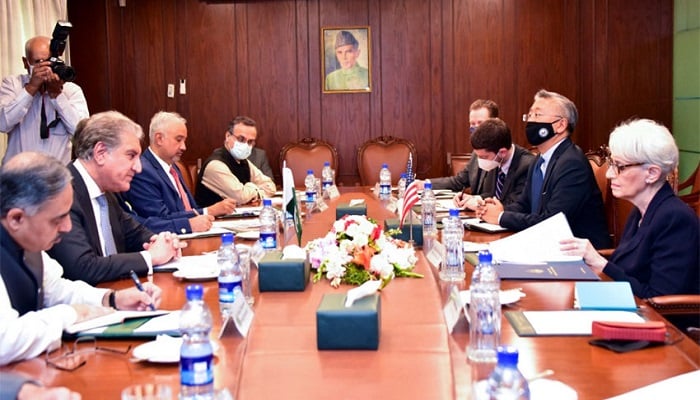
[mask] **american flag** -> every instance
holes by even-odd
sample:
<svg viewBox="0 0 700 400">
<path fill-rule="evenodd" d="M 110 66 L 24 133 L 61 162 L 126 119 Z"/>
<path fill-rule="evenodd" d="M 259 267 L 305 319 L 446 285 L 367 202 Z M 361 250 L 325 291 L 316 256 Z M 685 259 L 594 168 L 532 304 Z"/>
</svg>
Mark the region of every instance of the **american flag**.
<svg viewBox="0 0 700 400">
<path fill-rule="evenodd" d="M 413 162 L 412 153 L 409 153 L 409 158 L 407 162 L 406 171 L 406 184 L 408 185 L 414 181 L 413 164 Z"/>
<path fill-rule="evenodd" d="M 412 207 L 417 203 L 419 199 L 418 192 L 418 181 L 413 181 L 407 186 L 403 201 L 399 218 L 399 228 L 402 228 L 406 215 L 411 212 Z"/>
</svg>

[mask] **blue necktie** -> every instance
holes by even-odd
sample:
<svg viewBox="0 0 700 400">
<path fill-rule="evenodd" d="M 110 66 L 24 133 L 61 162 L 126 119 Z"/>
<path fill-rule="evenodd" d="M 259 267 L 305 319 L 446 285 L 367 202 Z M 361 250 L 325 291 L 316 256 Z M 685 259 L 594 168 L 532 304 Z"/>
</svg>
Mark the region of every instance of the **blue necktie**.
<svg viewBox="0 0 700 400">
<path fill-rule="evenodd" d="M 537 163 L 533 172 L 532 178 L 531 203 L 531 212 L 534 213 L 538 212 L 539 205 L 541 197 L 541 192 L 543 184 L 543 174 L 541 170 L 541 167 L 544 162 L 544 158 L 540 157 Z"/>
<path fill-rule="evenodd" d="M 497 177 L 495 191 L 495 197 L 500 200 L 502 200 L 502 193 L 505 177 L 506 176 L 504 172 L 503 171 L 499 169 L 499 171 Z"/>
<path fill-rule="evenodd" d="M 105 244 L 105 257 L 117 253 L 110 222 L 109 217 L 107 200 L 104 193 L 96 198 L 99 205 L 100 211 L 100 226 Z"/>
</svg>

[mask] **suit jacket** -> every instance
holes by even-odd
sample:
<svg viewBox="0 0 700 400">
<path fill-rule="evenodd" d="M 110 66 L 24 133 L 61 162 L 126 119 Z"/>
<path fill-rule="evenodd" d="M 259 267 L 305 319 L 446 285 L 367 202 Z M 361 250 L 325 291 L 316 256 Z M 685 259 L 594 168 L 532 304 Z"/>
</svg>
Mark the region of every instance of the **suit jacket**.
<svg viewBox="0 0 700 400">
<path fill-rule="evenodd" d="M 478 158 L 474 152 L 470 161 L 467 166 L 454 177 L 431 179 L 434 189 L 449 189 L 455 191 L 459 191 L 471 186 L 471 193 L 475 195 L 479 195 L 485 198 L 495 196 L 495 186 L 498 172 L 498 168 L 487 172 L 478 167 Z M 516 201 L 519 197 L 525 185 L 529 168 L 536 158 L 533 154 L 519 145 L 515 145 L 512 159 L 503 186 L 501 202 L 506 205 Z M 470 182 L 475 183 L 470 186 Z"/>
<path fill-rule="evenodd" d="M 643 218 L 636 206 L 630 213 L 619 244 L 602 272 L 616 280 L 630 282 L 634 294 L 641 298 L 672 294 L 700 294 L 699 260 L 700 230 L 698 217 L 686 204 L 675 195 L 669 185 L 665 184 L 656 194 L 650 203 Z"/>
<path fill-rule="evenodd" d="M 100 245 L 98 229 L 87 188 L 80 174 L 70 163 L 68 167 L 73 176 L 72 184 L 74 191 L 73 203 L 70 212 L 72 227 L 71 231 L 63 236 L 60 242 L 54 245 L 48 253 L 64 267 L 64 278 L 75 280 L 82 280 L 92 285 L 102 282 L 120 279 L 128 276 L 131 269 L 140 275 L 146 275 L 148 271 L 148 265 L 139 251 L 143 251 L 143 244 L 148 242 L 153 233 L 133 218 L 120 207 L 113 193 L 105 193 L 109 209 L 109 217 L 116 248 L 118 253 L 107 257 L 104 256 Z"/>
<path fill-rule="evenodd" d="M 611 245 L 603 202 L 601 193 L 595 179 L 591 166 L 582 150 L 567 137 L 555 150 L 549 162 L 544 178 L 539 209 L 531 213 L 531 193 L 532 175 L 537 163 L 533 162 L 528 172 L 524 189 L 517 201 L 506 206 L 499 223 L 510 230 L 519 231 L 536 224 L 560 212 L 565 214 L 574 236 L 589 239 L 596 248 L 605 248 Z"/>
<path fill-rule="evenodd" d="M 266 154 L 265 150 L 257 147 L 253 147 L 250 155 L 247 159 L 251 162 L 262 171 L 263 174 L 273 179 L 274 181 L 274 177 L 272 169 L 269 164 Z"/>
<path fill-rule="evenodd" d="M 176 188 L 171 182 L 169 174 L 165 172 L 151 151 L 145 150 L 141 156 L 142 172 L 134 176 L 129 191 L 122 193 L 123 202 L 119 202 L 123 208 L 149 229 L 156 233 L 167 231 L 179 234 L 192 232 L 189 219 L 196 215 L 194 211 L 186 211 Z M 203 210 L 197 206 L 194 198 L 184 183 L 181 173 L 176 165 L 174 165 L 177 175 L 189 201 L 191 206 L 201 214 Z"/>
</svg>

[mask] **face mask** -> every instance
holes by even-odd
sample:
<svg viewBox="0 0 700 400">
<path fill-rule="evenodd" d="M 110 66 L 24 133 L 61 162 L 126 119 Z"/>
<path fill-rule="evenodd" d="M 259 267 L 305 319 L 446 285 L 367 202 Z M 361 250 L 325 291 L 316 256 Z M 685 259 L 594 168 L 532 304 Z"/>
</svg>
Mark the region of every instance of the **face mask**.
<svg viewBox="0 0 700 400">
<path fill-rule="evenodd" d="M 479 168 L 487 172 L 499 167 L 500 166 L 500 162 L 495 160 L 499 157 L 497 155 L 494 160 L 492 160 L 477 158 L 477 160 Z"/>
<path fill-rule="evenodd" d="M 243 160 L 247 159 L 250 155 L 253 147 L 248 145 L 248 144 L 237 141 L 235 141 L 233 146 L 230 150 L 231 155 L 235 158 L 239 160 Z"/>
<path fill-rule="evenodd" d="M 29 68 L 29 73 L 30 79 L 33 73 L 34 67 L 34 65 L 30 64 L 28 70 Z"/>
<path fill-rule="evenodd" d="M 470 134 L 472 134 L 476 131 L 477 127 L 478 126 L 470 126 L 469 129 Z"/>
<path fill-rule="evenodd" d="M 544 142 L 554 136 L 555 134 L 553 127 L 553 123 L 531 122 L 526 122 L 526 134 L 528 142 L 532 145 L 536 146 Z"/>
</svg>

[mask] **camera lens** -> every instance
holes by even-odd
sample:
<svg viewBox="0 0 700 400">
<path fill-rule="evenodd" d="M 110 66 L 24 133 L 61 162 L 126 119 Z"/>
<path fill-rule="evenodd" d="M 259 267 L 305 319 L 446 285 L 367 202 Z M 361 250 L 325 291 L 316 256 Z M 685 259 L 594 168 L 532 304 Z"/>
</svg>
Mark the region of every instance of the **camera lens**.
<svg viewBox="0 0 700 400">
<path fill-rule="evenodd" d="M 59 76 L 59 78 L 65 82 L 72 82 L 75 78 L 76 74 L 74 68 L 63 63 L 54 63 L 52 66 L 52 71 Z"/>
</svg>

